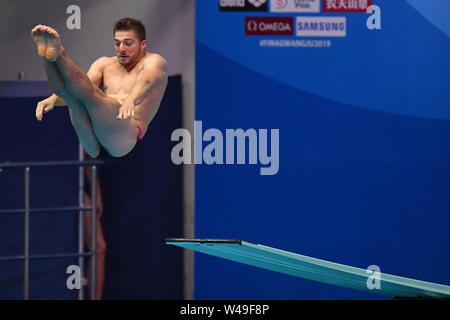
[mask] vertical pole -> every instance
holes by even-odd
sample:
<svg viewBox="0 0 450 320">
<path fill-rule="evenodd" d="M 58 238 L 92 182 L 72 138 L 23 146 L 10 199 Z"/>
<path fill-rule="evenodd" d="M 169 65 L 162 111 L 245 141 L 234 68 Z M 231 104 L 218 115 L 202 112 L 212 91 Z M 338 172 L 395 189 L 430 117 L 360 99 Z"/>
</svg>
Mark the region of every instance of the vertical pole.
<svg viewBox="0 0 450 320">
<path fill-rule="evenodd" d="M 85 211 L 79 209 L 78 216 L 78 253 L 80 254 L 78 261 L 78 266 L 79 266 L 82 279 L 86 278 L 85 277 L 84 264 L 84 257 L 80 255 L 84 254 L 84 219 Z M 79 187 L 78 192 L 78 202 L 80 208 L 84 207 L 84 195 L 85 175 L 85 170 L 84 166 L 79 166 L 78 169 L 79 170 L 78 175 L 78 183 Z M 78 300 L 83 300 L 84 296 L 84 284 L 83 282 L 80 289 L 78 292 Z M 79 144 L 79 161 L 84 161 L 84 153 L 81 144 Z"/>
<path fill-rule="evenodd" d="M 95 301 L 96 295 L 96 274 L 97 244 L 96 223 L 97 217 L 96 212 L 96 208 L 97 192 L 96 188 L 97 184 L 96 185 L 97 179 L 97 167 L 92 165 L 91 188 L 91 201 L 92 205 L 91 222 L 91 249 L 92 253 L 91 260 L 91 299 Z"/>
<path fill-rule="evenodd" d="M 26 167 L 24 171 L 24 202 L 25 206 L 24 227 L 24 279 L 23 283 L 24 285 L 23 290 L 24 296 L 24 300 L 29 300 L 29 239 L 30 205 L 30 187 L 29 183 L 30 175 L 30 168 Z"/>
</svg>

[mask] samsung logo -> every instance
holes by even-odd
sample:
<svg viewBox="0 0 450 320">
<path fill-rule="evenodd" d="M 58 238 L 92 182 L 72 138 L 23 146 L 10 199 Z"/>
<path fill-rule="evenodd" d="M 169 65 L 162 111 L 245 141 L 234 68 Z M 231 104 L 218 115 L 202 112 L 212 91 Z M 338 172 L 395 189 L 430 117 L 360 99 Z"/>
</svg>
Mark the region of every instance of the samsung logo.
<svg viewBox="0 0 450 320">
<path fill-rule="evenodd" d="M 345 23 L 343 22 L 338 23 L 334 22 L 303 22 L 305 23 L 299 22 L 298 26 L 298 30 L 301 31 L 307 30 L 316 31 L 345 31 Z"/>
<path fill-rule="evenodd" d="M 296 24 L 296 35 L 304 37 L 346 37 L 346 17 L 297 17 Z"/>
</svg>

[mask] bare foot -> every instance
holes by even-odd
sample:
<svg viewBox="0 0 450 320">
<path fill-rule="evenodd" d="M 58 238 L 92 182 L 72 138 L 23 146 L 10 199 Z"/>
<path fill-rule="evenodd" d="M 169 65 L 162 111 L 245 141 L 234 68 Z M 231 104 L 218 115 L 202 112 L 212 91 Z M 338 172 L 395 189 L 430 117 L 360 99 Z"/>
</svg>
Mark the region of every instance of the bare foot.
<svg viewBox="0 0 450 320">
<path fill-rule="evenodd" d="M 39 28 L 43 26 L 42 25 L 38 25 L 32 29 L 31 34 L 37 46 L 39 56 L 44 57 L 46 56 L 47 46 L 47 42 L 43 32 Z"/>
<path fill-rule="evenodd" d="M 44 57 L 50 61 L 55 61 L 58 57 L 60 53 L 61 49 L 61 42 L 60 37 L 57 31 L 49 26 L 39 25 L 32 29 L 32 36 L 37 45 L 38 51 L 39 56 Z"/>
</svg>

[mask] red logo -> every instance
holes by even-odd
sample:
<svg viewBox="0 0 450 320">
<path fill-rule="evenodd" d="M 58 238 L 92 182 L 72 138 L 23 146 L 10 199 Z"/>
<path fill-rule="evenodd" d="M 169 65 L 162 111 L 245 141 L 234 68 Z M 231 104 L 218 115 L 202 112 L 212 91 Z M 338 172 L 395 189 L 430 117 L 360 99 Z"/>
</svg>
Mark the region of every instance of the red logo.
<svg viewBox="0 0 450 320">
<path fill-rule="evenodd" d="M 246 35 L 294 35 L 294 24 L 293 17 L 245 17 L 245 27 Z"/>
<path fill-rule="evenodd" d="M 326 12 L 366 12 L 368 7 L 372 5 L 372 0 L 323 0 L 323 11 Z"/>
</svg>

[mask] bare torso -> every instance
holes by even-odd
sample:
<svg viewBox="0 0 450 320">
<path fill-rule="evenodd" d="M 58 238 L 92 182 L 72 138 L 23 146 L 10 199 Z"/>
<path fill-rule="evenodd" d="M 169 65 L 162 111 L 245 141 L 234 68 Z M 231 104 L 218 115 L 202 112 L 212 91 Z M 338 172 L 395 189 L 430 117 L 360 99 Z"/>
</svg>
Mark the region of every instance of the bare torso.
<svg viewBox="0 0 450 320">
<path fill-rule="evenodd" d="M 139 72 L 143 69 L 143 62 L 147 59 L 152 59 L 157 54 L 146 52 L 146 55 L 138 62 L 134 68 L 128 71 L 120 65 L 116 57 L 107 58 L 103 71 L 103 90 L 106 95 L 115 99 L 122 104 L 136 84 Z M 153 89 L 147 97 L 136 107 L 134 119 L 142 131 L 142 136 L 146 133 L 148 125 L 155 115 L 158 109 L 164 94 L 167 83 L 167 78 L 163 84 Z"/>
</svg>

